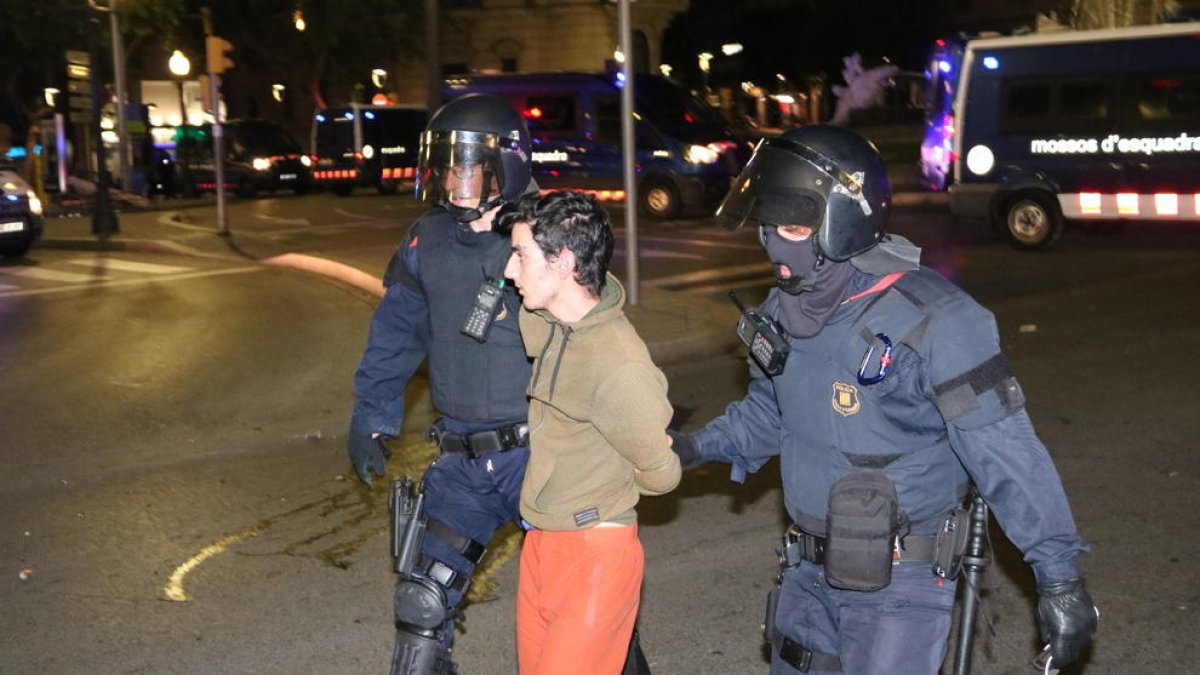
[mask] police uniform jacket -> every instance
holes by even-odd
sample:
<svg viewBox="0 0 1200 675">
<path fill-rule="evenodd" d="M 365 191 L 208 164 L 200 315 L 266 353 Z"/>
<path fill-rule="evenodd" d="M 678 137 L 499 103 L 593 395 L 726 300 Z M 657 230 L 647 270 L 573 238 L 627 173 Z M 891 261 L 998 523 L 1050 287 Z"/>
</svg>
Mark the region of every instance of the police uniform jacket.
<svg viewBox="0 0 1200 675">
<path fill-rule="evenodd" d="M 404 392 L 421 362 L 428 356 L 433 407 L 455 422 L 456 431 L 467 432 L 497 428 L 525 420 L 527 405 L 524 390 L 530 376 L 530 368 L 518 329 L 519 297 L 507 288 L 487 339 L 483 344 L 460 332 L 482 282 L 489 278 L 500 279 L 511 250 L 508 238 L 493 232 L 475 232 L 438 207 L 419 217 L 392 258 L 384 278 L 385 293 L 372 318 L 368 342 L 354 379 L 355 404 L 350 430 L 363 434 L 398 435 L 404 412 Z"/>
<path fill-rule="evenodd" d="M 845 299 L 819 334 L 809 338 L 790 340 L 791 353 L 783 373 L 770 379 L 754 366 L 748 395 L 695 435 L 701 458 L 733 463 L 733 479 L 740 481 L 779 454 L 786 509 L 799 528 L 821 537 L 824 533 L 830 486 L 853 469 L 882 470 L 897 487 L 900 508 L 908 517 L 913 534 L 932 534 L 965 497 L 970 481 L 976 484 L 1010 539 L 1021 549 L 1042 583 L 1079 576 L 1075 557 L 1087 548 L 1077 533 L 1057 471 L 1035 432 L 1025 409 L 1023 394 L 1002 353 L 993 315 L 937 273 L 923 268 L 884 277 L 856 270 Z M 889 374 L 879 383 L 864 385 L 857 374 L 869 348 L 868 373 L 875 373 L 883 345 L 877 334 L 887 335 L 895 346 Z M 780 290 L 772 289 L 761 311 L 777 317 Z"/>
</svg>

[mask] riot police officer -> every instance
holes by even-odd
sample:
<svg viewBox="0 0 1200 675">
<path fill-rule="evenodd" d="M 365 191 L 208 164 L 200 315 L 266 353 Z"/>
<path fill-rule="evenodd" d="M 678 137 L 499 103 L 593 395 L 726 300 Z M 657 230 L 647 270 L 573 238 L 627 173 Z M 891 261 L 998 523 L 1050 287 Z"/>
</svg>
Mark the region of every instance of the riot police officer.
<svg viewBox="0 0 1200 675">
<path fill-rule="evenodd" d="M 455 611 L 495 529 L 519 517 L 519 493 L 528 457 L 525 428 L 527 403 L 523 392 L 531 374 L 518 329 L 519 298 L 512 292 L 503 292 L 485 336 L 464 334 L 463 328 L 481 286 L 501 279 L 510 248 L 507 238 L 493 231 L 492 222 L 499 206 L 534 188 L 529 170 L 530 138 L 521 116 L 499 97 L 472 94 L 449 102 L 433 115 L 421 139 L 416 195 L 434 207 L 414 222 L 383 276 L 386 292 L 373 316 L 367 345 L 354 379 L 355 403 L 349 431 L 349 455 L 361 480 L 370 485 L 373 473 L 383 477 L 390 452 L 383 440 L 400 435 L 407 386 L 421 362 L 427 358 L 433 406 L 443 415 L 429 431 L 439 442 L 439 456 L 426 470 L 422 483 L 427 525 L 413 574 L 397 583 L 395 598 L 397 637 L 392 673 L 401 675 L 454 672 L 450 657 Z"/>
<path fill-rule="evenodd" d="M 718 216 L 734 227 L 753 222 L 776 272 L 777 283 L 760 309 L 747 311 L 739 331 L 752 347 L 752 378 L 747 396 L 694 434 L 676 436 L 674 447 L 687 467 L 709 461 L 729 462 L 736 482 L 779 454 L 786 511 L 792 521 L 779 552 L 783 570 L 769 603 L 766 639 L 771 643 L 771 673 L 829 672 L 931 675 L 937 672 L 945 656 L 956 584 L 934 574 L 934 561 L 963 554 L 947 531 L 963 524 L 960 508 L 972 483 L 991 507 L 1009 538 L 1022 550 L 1037 579 L 1039 627 L 1057 668 L 1076 660 L 1091 639 L 1098 618 L 1075 558 L 1088 549 L 1077 532 L 1060 479 L 1026 412 L 1024 395 L 1001 350 L 993 316 L 964 292 L 919 263 L 919 249 L 901 237 L 885 234 L 892 198 L 884 164 L 873 144 L 840 127 L 810 126 L 762 142 L 718 209 Z"/>
</svg>

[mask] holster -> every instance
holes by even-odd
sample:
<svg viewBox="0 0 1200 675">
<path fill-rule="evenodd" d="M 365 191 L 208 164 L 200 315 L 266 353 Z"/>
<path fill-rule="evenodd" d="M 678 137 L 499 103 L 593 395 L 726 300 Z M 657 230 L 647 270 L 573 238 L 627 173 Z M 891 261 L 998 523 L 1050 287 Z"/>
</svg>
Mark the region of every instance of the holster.
<svg viewBox="0 0 1200 675">
<path fill-rule="evenodd" d="M 933 561 L 931 565 L 933 573 L 939 577 L 952 580 L 960 573 L 968 543 L 970 532 L 971 509 L 961 508 L 949 512 L 937 534 Z"/>
</svg>

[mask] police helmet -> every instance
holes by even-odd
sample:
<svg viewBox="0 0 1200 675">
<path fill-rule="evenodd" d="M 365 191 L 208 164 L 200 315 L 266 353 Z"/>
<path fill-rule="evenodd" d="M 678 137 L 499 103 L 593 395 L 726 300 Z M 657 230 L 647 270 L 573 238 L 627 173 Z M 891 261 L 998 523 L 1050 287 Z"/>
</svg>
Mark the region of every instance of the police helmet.
<svg viewBox="0 0 1200 675">
<path fill-rule="evenodd" d="M 736 228 L 749 221 L 761 226 L 800 225 L 812 227 L 816 233 L 816 247 L 821 256 L 836 261 L 843 261 L 871 249 L 883 238 L 890 210 L 891 190 L 884 163 L 876 148 L 865 138 L 842 127 L 815 125 L 790 130 L 778 137 L 761 141 L 748 164 L 734 182 L 715 214 L 726 226 Z"/>
<path fill-rule="evenodd" d="M 458 220 L 465 223 L 478 219 L 486 210 L 522 195 L 531 181 L 530 167 L 531 139 L 521 115 L 500 97 L 484 94 L 468 94 L 446 103 L 431 118 L 421 137 L 415 193 L 423 201 L 443 206 Z"/>
</svg>

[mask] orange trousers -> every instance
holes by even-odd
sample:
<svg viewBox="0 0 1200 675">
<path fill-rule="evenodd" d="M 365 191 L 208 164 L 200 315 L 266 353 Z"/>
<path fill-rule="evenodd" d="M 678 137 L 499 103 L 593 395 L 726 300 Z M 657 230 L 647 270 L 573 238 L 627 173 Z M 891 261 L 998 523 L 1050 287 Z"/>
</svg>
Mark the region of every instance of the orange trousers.
<svg viewBox="0 0 1200 675">
<path fill-rule="evenodd" d="M 553 531 L 531 530 L 526 535 L 521 554 L 517 606 L 519 675 L 618 675 L 624 666 L 639 606 L 644 567 L 644 552 L 635 525 L 614 527 L 598 527 L 577 531 Z"/>
</svg>

